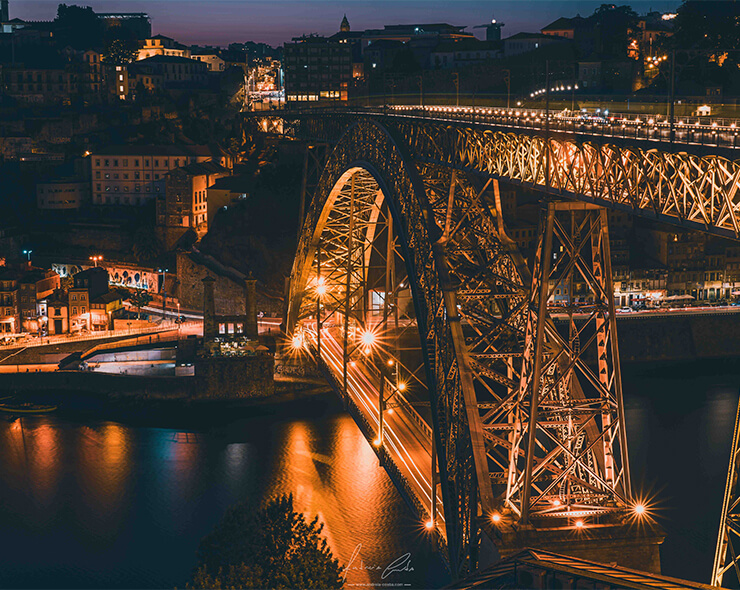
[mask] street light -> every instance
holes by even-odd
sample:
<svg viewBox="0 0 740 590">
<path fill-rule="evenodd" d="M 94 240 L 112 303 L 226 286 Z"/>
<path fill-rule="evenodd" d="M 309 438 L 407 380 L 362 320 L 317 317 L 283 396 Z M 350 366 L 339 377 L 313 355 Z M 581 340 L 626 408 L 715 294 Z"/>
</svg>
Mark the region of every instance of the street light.
<svg viewBox="0 0 740 590">
<path fill-rule="evenodd" d="M 27 259 L 30 265 L 31 259 L 31 255 L 33 251 L 29 249 L 25 250 L 24 248 L 23 253 L 23 254 L 27 256 Z"/>
<path fill-rule="evenodd" d="M 98 262 L 103 260 L 103 256 L 101 255 L 97 255 L 95 256 L 90 256 L 89 259 L 94 262 L 95 267 L 99 266 L 98 265 Z"/>
</svg>

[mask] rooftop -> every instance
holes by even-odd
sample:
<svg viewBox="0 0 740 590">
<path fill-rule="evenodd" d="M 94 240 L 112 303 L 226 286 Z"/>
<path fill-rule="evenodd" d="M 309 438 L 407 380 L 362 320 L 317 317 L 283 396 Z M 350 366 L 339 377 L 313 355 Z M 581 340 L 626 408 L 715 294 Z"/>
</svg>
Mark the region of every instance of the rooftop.
<svg viewBox="0 0 740 590">
<path fill-rule="evenodd" d="M 554 31 L 569 30 L 584 26 L 587 24 L 587 19 L 579 16 L 570 18 L 566 17 L 559 18 L 541 29 L 543 31 L 549 30 Z"/>
<path fill-rule="evenodd" d="M 169 174 L 177 172 L 183 172 L 191 176 L 196 176 L 218 174 L 224 174 L 228 173 L 228 170 L 215 161 L 206 161 L 199 163 L 193 163 L 173 170 L 168 173 Z"/>
<path fill-rule="evenodd" d="M 213 188 L 219 190 L 229 190 L 233 192 L 248 193 L 252 185 L 251 179 L 249 176 L 239 175 L 228 176 L 217 179 L 209 188 Z"/>
<path fill-rule="evenodd" d="M 552 41 L 566 41 L 565 39 L 555 36 L 548 35 L 541 33 L 535 33 L 521 32 L 504 39 L 503 41 L 517 40 L 532 39 L 546 39 Z"/>
<path fill-rule="evenodd" d="M 160 63 L 171 64 L 203 64 L 200 61 L 188 58 L 176 56 L 157 55 L 139 61 L 139 63 L 146 65 L 147 64 L 156 64 Z M 207 67 L 204 63 L 202 67 Z"/>
</svg>

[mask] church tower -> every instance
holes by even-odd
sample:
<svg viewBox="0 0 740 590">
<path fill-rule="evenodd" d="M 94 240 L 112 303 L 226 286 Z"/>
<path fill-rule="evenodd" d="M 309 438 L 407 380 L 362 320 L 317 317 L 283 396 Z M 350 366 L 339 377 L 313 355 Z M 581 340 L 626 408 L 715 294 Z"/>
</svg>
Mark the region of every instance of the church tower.
<svg viewBox="0 0 740 590">
<path fill-rule="evenodd" d="M 9 17 L 9 0 L 0 0 L 0 23 L 5 22 L 9 22 L 10 18 Z"/>
<path fill-rule="evenodd" d="M 340 28 L 340 32 L 350 32 L 350 25 L 348 20 L 346 14 L 345 14 L 341 23 Z M 7 2 L 7 0 L 2 1 Z"/>
</svg>

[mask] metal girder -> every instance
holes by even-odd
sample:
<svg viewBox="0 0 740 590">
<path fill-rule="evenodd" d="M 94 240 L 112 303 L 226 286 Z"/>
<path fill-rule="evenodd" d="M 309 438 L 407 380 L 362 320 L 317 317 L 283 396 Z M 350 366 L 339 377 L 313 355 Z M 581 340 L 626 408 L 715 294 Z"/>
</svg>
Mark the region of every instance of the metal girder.
<svg viewBox="0 0 740 590">
<path fill-rule="evenodd" d="M 740 239 L 740 160 L 731 160 L 718 155 L 697 155 L 610 144 L 600 144 L 552 136 L 546 141 L 543 136 L 514 131 L 508 132 L 436 121 L 378 115 L 384 125 L 403 139 L 414 159 L 420 162 L 434 163 L 544 190 L 549 179 L 549 192 L 577 200 L 587 201 L 678 226 L 701 230 L 721 236 Z M 325 141 L 336 142 L 346 127 L 353 121 L 372 117 L 339 113 L 333 117 L 305 114 L 286 119 L 286 126 L 301 137 L 320 138 Z"/>
<path fill-rule="evenodd" d="M 444 135 L 430 139 L 428 129 L 398 127 L 390 130 L 367 118 L 356 121 L 340 117 L 300 119 L 294 129 L 297 137 L 319 138 L 336 144 L 318 183 L 301 232 L 291 280 L 288 308 L 288 334 L 314 313 L 328 330 L 341 328 L 343 347 L 343 395 L 346 391 L 347 357 L 356 345 L 348 330 L 373 327 L 369 301 L 373 291 L 383 292 L 383 324 L 388 324 L 390 298 L 398 311 L 398 292 L 404 282 L 411 290 L 414 311 L 405 321 L 416 330 L 425 368 L 425 379 L 408 370 L 426 390 L 431 413 L 428 434 L 436 454 L 444 511 L 444 532 L 454 577 L 477 568 L 477 553 L 482 533 L 494 540 L 498 529 L 512 525 L 541 526 L 545 518 L 581 516 L 604 522 L 620 518 L 631 501 L 611 273 L 606 210 L 589 203 L 549 203 L 533 277 L 504 226 L 497 180 L 464 171 L 454 160 L 465 155 L 464 145 L 446 145 Z M 561 311 L 568 323 L 565 331 L 557 325 L 548 302 L 559 284 L 587 286 L 577 299 L 571 286 Z M 394 343 L 385 343 L 386 354 L 400 356 L 398 323 Z M 543 172 L 521 154 L 521 165 L 534 165 L 533 178 L 543 178 Z M 419 146 L 428 146 L 435 158 L 419 158 Z M 318 272 L 322 281 L 322 304 L 317 305 Z M 381 415 L 386 378 L 380 377 Z M 558 259 L 548 264 L 557 246 Z"/>
<path fill-rule="evenodd" d="M 739 402 L 735 423 L 729 462 L 728 472 L 723 500 L 718 537 L 710 582 L 712 586 L 723 586 L 725 576 L 730 570 L 734 571 L 736 581 L 740 581 L 740 555 L 738 551 L 740 547 L 740 490 L 738 486 L 740 465 L 738 458 L 740 451 L 740 404 Z"/>
<path fill-rule="evenodd" d="M 632 506 L 632 495 L 627 452 L 610 259 L 606 209 L 585 205 L 551 202 L 547 207 L 543 233 L 535 260 L 521 382 L 515 398 L 510 401 L 510 411 L 515 419 L 514 428 L 501 423 L 501 430 L 509 433 L 511 448 L 508 479 L 503 511 L 522 525 L 533 525 L 533 519 L 572 519 L 571 514 L 582 514 L 586 511 L 603 522 L 612 522 Z M 558 327 L 551 316 L 554 312 L 566 321 Z M 553 428 L 553 421 L 561 423 L 560 427 Z"/>
</svg>

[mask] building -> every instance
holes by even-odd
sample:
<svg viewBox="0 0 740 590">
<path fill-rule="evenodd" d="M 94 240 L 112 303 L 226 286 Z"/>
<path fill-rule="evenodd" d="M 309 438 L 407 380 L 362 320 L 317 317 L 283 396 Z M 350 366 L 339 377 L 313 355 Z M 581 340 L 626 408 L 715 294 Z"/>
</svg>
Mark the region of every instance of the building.
<svg viewBox="0 0 740 590">
<path fill-rule="evenodd" d="M 47 328 L 48 334 L 53 335 L 68 333 L 70 329 L 69 324 L 69 316 L 68 295 L 60 289 L 56 291 L 44 301 L 46 307 L 47 317 Z"/>
<path fill-rule="evenodd" d="M 113 326 L 113 319 L 123 307 L 123 303 L 120 296 L 115 291 L 111 291 L 95 298 L 90 301 L 90 325 L 89 329 L 92 331 L 99 331 L 110 330 Z"/>
<path fill-rule="evenodd" d="M 19 331 L 26 332 L 37 332 L 46 327 L 42 319 L 46 314 L 45 304 L 41 303 L 60 287 L 60 276 L 52 270 L 46 270 L 35 268 L 27 268 L 22 273 L 19 283 L 18 313 L 21 323 Z"/>
<path fill-rule="evenodd" d="M 502 40 L 504 57 L 510 57 L 533 51 L 554 43 L 561 43 L 565 42 L 563 38 L 557 36 L 538 33 L 531 33 L 521 32 Z"/>
<path fill-rule="evenodd" d="M 157 198 L 157 227 L 166 250 L 173 248 L 179 239 L 191 228 L 199 235 L 205 234 L 207 230 L 208 209 L 207 204 L 207 189 L 218 179 L 228 175 L 228 170 L 216 162 L 211 162 L 195 163 L 172 170 L 166 176 L 164 195 Z"/>
<path fill-rule="evenodd" d="M 151 37 L 151 20 L 148 14 L 144 13 L 129 13 L 115 12 L 113 13 L 96 13 L 97 17 L 105 24 L 106 28 L 115 27 L 120 27 L 132 31 L 137 39 L 147 39 Z"/>
<path fill-rule="evenodd" d="M 431 53 L 431 64 L 434 69 L 456 69 L 491 60 L 501 56 L 500 42 L 488 41 L 482 41 L 473 38 L 454 41 L 441 41 Z"/>
<path fill-rule="evenodd" d="M 7 267 L 0 267 L 0 333 L 6 334 L 11 333 L 18 333 L 21 329 L 21 320 L 19 310 L 19 277 L 16 271 Z"/>
<path fill-rule="evenodd" d="M 14 65 L 4 65 L 1 71 L 3 86 L 5 93 L 21 101 L 31 103 L 59 103 L 68 101 L 79 92 L 76 78 L 71 69 L 67 66 L 51 62 L 46 66 L 41 65 L 27 66 L 21 63 Z"/>
<path fill-rule="evenodd" d="M 177 42 L 173 39 L 162 35 L 157 35 L 150 38 L 146 38 L 142 43 L 138 53 L 137 60 L 143 60 L 157 56 L 168 56 L 185 58 L 189 58 L 191 53 L 188 47 Z"/>
<path fill-rule="evenodd" d="M 207 188 L 207 199 L 206 203 L 207 207 L 207 227 L 212 227 L 213 220 L 218 212 L 227 208 L 238 202 L 248 198 L 251 185 L 251 178 L 248 176 L 229 176 L 216 179 L 214 183 Z"/>
<path fill-rule="evenodd" d="M 120 65 L 106 64 L 104 68 L 106 84 L 109 96 L 115 99 L 124 100 L 128 98 L 130 90 L 129 72 L 127 67 Z"/>
<path fill-rule="evenodd" d="M 223 72 L 226 68 L 226 61 L 220 57 L 220 56 L 216 50 L 194 49 L 191 54 L 191 58 L 206 64 L 210 72 Z"/>
<path fill-rule="evenodd" d="M 136 93 L 142 88 L 151 93 L 163 89 L 165 85 L 164 83 L 165 79 L 163 74 L 152 64 L 147 64 L 142 61 L 132 63 L 128 67 L 128 78 L 129 92 L 132 98 L 136 99 Z"/>
<path fill-rule="evenodd" d="M 162 81 L 165 88 L 185 88 L 204 87 L 208 81 L 208 65 L 195 59 L 165 55 L 158 55 L 141 60 L 139 64 L 151 67 L 153 75 L 161 76 Z"/>
<path fill-rule="evenodd" d="M 674 31 L 674 20 L 675 14 L 669 13 L 662 13 L 653 11 L 644 16 L 639 17 L 637 24 L 636 38 L 639 54 L 646 58 L 653 57 L 657 51 L 657 40 L 661 37 L 669 37 L 673 35 Z M 638 57 L 638 55 L 633 55 L 633 57 Z"/>
<path fill-rule="evenodd" d="M 91 168 L 92 172 L 91 187 L 92 201 L 94 205 L 141 205 L 164 192 L 165 176 L 170 170 L 191 164 L 203 162 L 213 159 L 229 167 L 230 162 L 219 150 L 208 146 L 187 145 L 169 146 L 144 146 L 122 145 L 104 148 L 91 156 Z"/>
<path fill-rule="evenodd" d="M 285 84 L 286 103 L 293 103 L 327 101 L 347 101 L 353 73 L 352 64 L 352 50 L 350 44 L 337 40 L 333 40 L 317 36 L 308 36 L 294 39 L 292 43 L 285 43 L 284 50 Z"/>
<path fill-rule="evenodd" d="M 92 312 L 92 302 L 109 293 L 109 278 L 108 271 L 101 267 L 93 267 L 77 273 L 73 277 L 73 287 L 69 289 L 67 298 L 69 325 L 69 332 L 84 331 L 93 331 Z M 99 329 L 101 324 L 99 316 L 96 321 Z M 117 296 L 114 294 L 113 302 Z"/>
<path fill-rule="evenodd" d="M 77 210 L 85 203 L 89 202 L 90 198 L 90 181 L 71 177 L 69 178 L 60 178 L 43 181 L 39 181 L 36 186 L 37 206 L 39 210 Z"/>
</svg>

